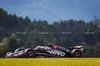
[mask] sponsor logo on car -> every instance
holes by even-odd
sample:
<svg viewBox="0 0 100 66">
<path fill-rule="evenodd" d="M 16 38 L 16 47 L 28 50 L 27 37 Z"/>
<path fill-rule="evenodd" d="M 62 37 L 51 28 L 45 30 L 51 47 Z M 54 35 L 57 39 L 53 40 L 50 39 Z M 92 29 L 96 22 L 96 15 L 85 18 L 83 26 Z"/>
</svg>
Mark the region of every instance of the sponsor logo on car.
<svg viewBox="0 0 100 66">
<path fill-rule="evenodd" d="M 61 51 L 57 50 L 53 50 L 49 51 L 46 51 L 50 53 L 51 54 L 60 56 L 59 55 L 61 56 L 65 56 L 65 53 Z"/>
</svg>

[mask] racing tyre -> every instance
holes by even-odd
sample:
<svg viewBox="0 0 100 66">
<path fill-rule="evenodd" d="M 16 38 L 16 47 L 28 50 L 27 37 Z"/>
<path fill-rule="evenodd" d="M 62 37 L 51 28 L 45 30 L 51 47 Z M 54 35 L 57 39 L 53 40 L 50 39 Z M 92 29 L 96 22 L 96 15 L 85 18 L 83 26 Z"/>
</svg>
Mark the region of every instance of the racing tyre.
<svg viewBox="0 0 100 66">
<path fill-rule="evenodd" d="M 32 49 L 28 49 L 30 50 L 27 50 L 26 54 L 28 58 L 34 58 L 35 56 L 35 51 Z"/>
<path fill-rule="evenodd" d="M 82 52 L 80 50 L 76 50 L 74 53 L 74 57 L 81 57 L 82 56 Z"/>
</svg>

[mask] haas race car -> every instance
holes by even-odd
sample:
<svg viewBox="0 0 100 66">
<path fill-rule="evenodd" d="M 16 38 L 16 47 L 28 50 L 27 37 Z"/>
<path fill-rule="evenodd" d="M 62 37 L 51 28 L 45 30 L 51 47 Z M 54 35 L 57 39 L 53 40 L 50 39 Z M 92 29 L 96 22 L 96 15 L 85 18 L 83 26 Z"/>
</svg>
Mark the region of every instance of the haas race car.
<svg viewBox="0 0 100 66">
<path fill-rule="evenodd" d="M 82 57 L 83 47 L 84 46 L 77 46 L 71 47 L 68 49 L 65 48 L 54 44 L 48 44 L 48 46 L 37 46 L 37 47 L 33 49 L 29 48 L 25 49 L 20 48 L 16 49 L 13 53 L 11 52 L 7 52 L 6 56 L 4 57 L 9 58 L 13 58 L 20 57 L 18 58 L 25 57 L 31 58 L 38 57 Z"/>
</svg>

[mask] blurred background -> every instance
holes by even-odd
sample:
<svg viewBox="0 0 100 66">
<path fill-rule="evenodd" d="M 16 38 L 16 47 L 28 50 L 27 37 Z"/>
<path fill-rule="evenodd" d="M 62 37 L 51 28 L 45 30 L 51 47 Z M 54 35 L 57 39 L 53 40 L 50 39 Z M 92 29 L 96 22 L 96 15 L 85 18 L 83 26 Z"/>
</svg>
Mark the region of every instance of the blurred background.
<svg viewBox="0 0 100 66">
<path fill-rule="evenodd" d="M 8 51 L 9 51 L 13 52 L 15 49 L 20 47 L 27 48 L 33 48 L 39 45 L 45 46 L 49 43 L 57 44 L 66 48 L 77 45 L 83 45 L 84 48 L 83 57 L 100 57 L 100 6 L 100 0 L 0 0 L 0 57 L 4 57 Z"/>
</svg>

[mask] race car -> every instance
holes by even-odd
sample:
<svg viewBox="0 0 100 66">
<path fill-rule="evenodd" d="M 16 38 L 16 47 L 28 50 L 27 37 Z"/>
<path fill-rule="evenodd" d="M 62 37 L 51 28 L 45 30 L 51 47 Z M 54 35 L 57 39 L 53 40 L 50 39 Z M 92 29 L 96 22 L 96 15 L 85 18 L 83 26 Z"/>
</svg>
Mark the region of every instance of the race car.
<svg viewBox="0 0 100 66">
<path fill-rule="evenodd" d="M 65 48 L 54 44 L 48 44 L 48 46 L 38 46 L 35 48 L 34 49 L 28 48 L 25 50 L 20 48 L 16 49 L 14 53 L 8 52 L 5 57 L 8 58 L 10 58 L 13 57 L 11 58 L 16 57 L 26 57 L 30 58 L 39 57 L 43 56 L 41 57 L 82 57 L 83 50 L 83 46 L 77 46 L 71 47 L 68 49 Z"/>
</svg>

